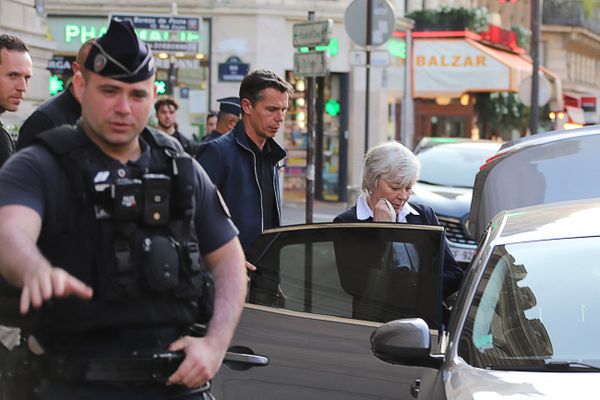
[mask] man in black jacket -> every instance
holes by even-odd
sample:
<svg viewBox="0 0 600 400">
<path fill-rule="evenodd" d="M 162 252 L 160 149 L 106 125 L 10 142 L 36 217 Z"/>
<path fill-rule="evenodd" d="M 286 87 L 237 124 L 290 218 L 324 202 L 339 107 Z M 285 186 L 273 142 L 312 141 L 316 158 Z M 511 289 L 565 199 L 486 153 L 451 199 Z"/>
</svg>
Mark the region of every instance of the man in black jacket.
<svg viewBox="0 0 600 400">
<path fill-rule="evenodd" d="M 32 62 L 27 45 L 17 37 L 4 34 L 0 36 L 0 115 L 6 111 L 16 112 L 28 88 L 29 80 L 32 75 Z M 15 147 L 13 142 L 9 134 L 2 126 L 0 121 L 0 168 L 14 151 Z"/>
<path fill-rule="evenodd" d="M 168 135 L 176 139 L 182 146 L 185 151 L 193 157 L 195 157 L 197 153 L 198 145 L 191 140 L 185 137 L 182 133 L 178 131 L 178 126 L 176 121 L 179 105 L 173 97 L 169 96 L 163 96 L 156 101 L 154 105 L 157 121 L 158 119 L 158 129 Z"/>
<path fill-rule="evenodd" d="M 81 107 L 79 101 L 75 96 L 72 84 L 69 84 L 67 88 L 60 94 L 49 99 L 38 107 L 25 121 L 19 130 L 19 134 L 16 145 L 16 149 L 19 150 L 31 144 L 36 136 L 43 132 L 64 124 L 74 125 L 81 116 Z M 92 44 L 95 39 L 90 39 L 81 46 L 76 58 L 72 65 L 73 73 L 76 73 L 84 68 L 83 64 Z"/>
</svg>

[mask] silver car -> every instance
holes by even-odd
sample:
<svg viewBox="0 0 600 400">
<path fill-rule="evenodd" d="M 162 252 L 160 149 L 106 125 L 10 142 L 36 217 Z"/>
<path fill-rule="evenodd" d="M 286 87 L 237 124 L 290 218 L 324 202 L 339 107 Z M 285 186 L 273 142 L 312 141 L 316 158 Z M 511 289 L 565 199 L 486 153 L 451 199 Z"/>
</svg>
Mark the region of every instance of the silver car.
<svg viewBox="0 0 600 400">
<path fill-rule="evenodd" d="M 495 156 L 489 159 L 476 176 L 468 224 L 468 230 L 472 239 L 479 239 L 490 221 L 500 211 L 539 204 L 554 202 L 600 197 L 600 163 L 597 158 L 600 153 L 600 126 L 591 126 L 578 129 L 542 133 L 526 137 L 504 144 Z"/>
<path fill-rule="evenodd" d="M 373 354 L 388 363 L 429 368 L 412 386 L 419 399 L 540 398 L 549 399 L 594 398 L 600 377 L 600 349 L 597 344 L 600 318 L 600 198 L 535 206 L 502 212 L 493 219 L 478 250 L 453 309 L 451 322 L 439 340 L 432 338 L 429 324 L 421 318 L 400 319 L 381 326 L 371 336 Z M 440 345 L 443 351 L 432 350 L 433 345 Z"/>
</svg>

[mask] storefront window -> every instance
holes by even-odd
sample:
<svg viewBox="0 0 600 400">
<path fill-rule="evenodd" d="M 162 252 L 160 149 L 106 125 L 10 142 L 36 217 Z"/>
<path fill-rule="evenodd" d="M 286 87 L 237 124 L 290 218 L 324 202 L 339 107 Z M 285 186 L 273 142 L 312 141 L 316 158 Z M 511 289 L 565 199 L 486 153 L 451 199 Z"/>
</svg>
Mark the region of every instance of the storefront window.
<svg viewBox="0 0 600 400">
<path fill-rule="evenodd" d="M 347 97 L 340 95 L 347 90 L 348 83 L 346 74 L 331 74 L 326 77 L 317 79 L 316 90 L 315 131 L 316 135 L 315 168 L 316 173 L 315 186 L 315 198 L 327 201 L 344 201 L 346 194 L 346 163 L 345 148 L 347 139 L 344 134 L 347 130 Z M 288 153 L 284 181 L 284 197 L 289 200 L 304 200 L 306 194 L 307 136 L 307 115 L 306 80 L 293 74 L 290 70 L 286 75 L 286 79 L 294 86 L 295 92 L 290 99 L 290 107 L 286 117 L 284 137 L 284 146 Z"/>
</svg>

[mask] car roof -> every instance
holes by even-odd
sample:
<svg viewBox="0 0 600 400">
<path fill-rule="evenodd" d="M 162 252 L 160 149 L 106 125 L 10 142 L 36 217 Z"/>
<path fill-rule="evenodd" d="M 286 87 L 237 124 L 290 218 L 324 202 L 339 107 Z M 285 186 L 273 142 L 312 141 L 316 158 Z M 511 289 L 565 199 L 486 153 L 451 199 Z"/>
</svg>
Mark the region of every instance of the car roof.
<svg viewBox="0 0 600 400">
<path fill-rule="evenodd" d="M 475 239 L 479 238 L 492 217 L 503 210 L 536 204 L 600 197 L 600 187 L 597 183 L 600 176 L 600 166 L 597 162 L 597 154 L 600 147 L 600 126 L 591 126 L 579 129 L 556 131 L 525 137 L 504 146 L 481 167 L 475 178 L 468 224 L 468 232 L 470 237 Z"/>
<path fill-rule="evenodd" d="M 480 144 L 483 146 L 490 145 L 496 145 L 496 147 L 500 147 L 500 143 L 485 139 L 480 140 L 467 138 L 441 137 L 423 137 L 416 146 L 414 150 L 415 154 L 427 149 L 431 149 L 433 147 L 452 145 L 456 145 L 460 144 L 465 143 L 469 146 Z"/>
<path fill-rule="evenodd" d="M 519 242 L 581 237 L 600 236 L 600 224 L 596 223 L 600 218 L 600 198 L 545 204 L 504 211 L 496 216 L 492 221 L 490 226 L 496 237 L 495 240 L 496 244 L 503 244 Z"/>
<path fill-rule="evenodd" d="M 565 130 L 560 130 L 545 132 L 534 135 L 526 136 L 503 144 L 500 149 L 499 153 L 503 153 L 506 151 L 515 151 L 525 147 L 547 143 L 572 138 L 600 134 L 600 125 L 594 125 L 575 129 Z"/>
<path fill-rule="evenodd" d="M 441 143 L 437 145 L 424 147 L 419 151 L 422 152 L 425 150 L 436 149 L 442 150 L 471 149 L 479 149 L 486 150 L 495 151 L 499 149 L 502 144 L 497 142 L 491 141 L 461 141 L 459 142 L 455 142 Z"/>
</svg>

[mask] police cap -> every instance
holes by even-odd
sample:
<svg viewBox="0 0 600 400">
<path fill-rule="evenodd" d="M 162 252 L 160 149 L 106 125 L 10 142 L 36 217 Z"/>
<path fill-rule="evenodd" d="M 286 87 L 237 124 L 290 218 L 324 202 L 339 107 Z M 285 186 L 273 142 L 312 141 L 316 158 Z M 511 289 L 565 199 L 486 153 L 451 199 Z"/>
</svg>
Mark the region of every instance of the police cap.
<svg viewBox="0 0 600 400">
<path fill-rule="evenodd" d="M 112 19 L 106 33 L 94 42 L 85 63 L 85 68 L 100 75 L 128 83 L 132 83 L 147 80 L 155 74 L 155 62 L 149 46 L 137 37 L 131 22 Z"/>
<path fill-rule="evenodd" d="M 221 112 L 235 115 L 239 117 L 241 116 L 242 110 L 240 104 L 240 97 L 227 97 L 216 100 L 220 103 L 219 111 Z"/>
</svg>

